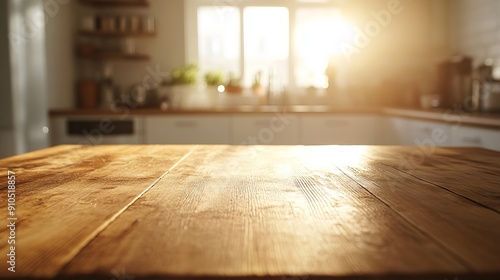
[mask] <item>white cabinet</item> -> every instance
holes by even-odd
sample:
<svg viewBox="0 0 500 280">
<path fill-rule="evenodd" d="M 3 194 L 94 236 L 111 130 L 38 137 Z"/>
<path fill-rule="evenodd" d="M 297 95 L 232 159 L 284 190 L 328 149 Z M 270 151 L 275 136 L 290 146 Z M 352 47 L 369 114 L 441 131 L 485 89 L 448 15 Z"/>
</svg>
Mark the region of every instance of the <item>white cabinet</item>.
<svg viewBox="0 0 500 280">
<path fill-rule="evenodd" d="M 251 113 L 253 114 L 191 115 L 132 116 L 123 119 L 113 116 L 57 116 L 51 118 L 50 130 L 52 145 L 63 144 L 85 144 L 89 145 L 112 144 L 207 144 L 263 145 L 380 145 L 433 146 L 480 147 L 500 151 L 500 129 L 493 129 L 463 125 L 459 126 L 443 122 L 422 120 L 410 118 L 372 115 L 346 114 L 335 114 Z"/>
<path fill-rule="evenodd" d="M 453 136 L 452 141 L 452 146 L 467 147 L 481 147 L 498 151 L 500 151 L 500 130 L 496 130 L 484 128 L 465 126 L 460 126 L 452 129 Z"/>
<path fill-rule="evenodd" d="M 229 116 L 217 116 L 208 115 L 204 116 L 167 116 L 147 117 L 145 121 L 145 130 L 146 128 L 145 138 L 146 144 L 230 144 L 230 120 Z"/>
<path fill-rule="evenodd" d="M 297 145 L 299 142 L 299 127 L 298 116 L 294 114 L 277 113 L 275 114 L 265 114 L 259 115 L 255 114 L 249 115 L 233 115 L 231 128 L 232 134 L 232 144 L 239 145 Z"/>
<path fill-rule="evenodd" d="M 375 145 L 380 143 L 381 127 L 380 120 L 377 116 L 367 115 L 363 116 L 355 115 L 304 115 L 301 119 L 301 144 L 308 145 Z"/>
<path fill-rule="evenodd" d="M 405 118 L 389 117 L 384 117 L 381 122 L 382 123 L 383 139 L 382 144 L 387 145 L 404 145 L 402 146 L 410 145 L 414 145 L 411 138 L 410 131 L 410 120 Z"/>
<path fill-rule="evenodd" d="M 409 123 L 410 132 L 409 134 L 411 145 L 420 146 L 451 146 L 452 142 L 452 138 L 451 125 L 445 123 L 429 121 L 415 120 L 410 120 Z"/>
<path fill-rule="evenodd" d="M 384 119 L 384 144 L 389 145 L 418 146 L 430 146 L 434 147 L 439 146 L 451 146 L 452 140 L 451 126 L 449 124 L 432 121 L 427 121 L 394 117 L 389 117 Z"/>
</svg>

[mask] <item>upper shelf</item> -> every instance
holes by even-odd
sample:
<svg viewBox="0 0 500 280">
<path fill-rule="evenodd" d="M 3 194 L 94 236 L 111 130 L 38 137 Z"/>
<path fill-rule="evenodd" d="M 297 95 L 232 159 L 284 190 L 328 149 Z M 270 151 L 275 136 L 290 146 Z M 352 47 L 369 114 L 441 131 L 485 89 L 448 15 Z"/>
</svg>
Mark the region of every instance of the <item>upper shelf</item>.
<svg viewBox="0 0 500 280">
<path fill-rule="evenodd" d="M 115 31 L 111 32 L 107 31 L 80 31 L 81 34 L 87 36 L 94 36 L 99 37 L 99 36 L 120 37 L 153 37 L 157 34 L 154 32 L 125 32 Z"/>
<path fill-rule="evenodd" d="M 140 54 L 128 54 L 117 52 L 103 52 L 105 53 L 85 54 L 78 54 L 78 57 L 85 59 L 96 60 L 100 61 L 105 60 L 120 60 L 141 61 L 146 61 L 150 59 L 150 55 Z"/>
<path fill-rule="evenodd" d="M 148 7 L 150 3 L 146 0 L 80 0 L 81 3 L 87 5 L 97 7 Z"/>
</svg>

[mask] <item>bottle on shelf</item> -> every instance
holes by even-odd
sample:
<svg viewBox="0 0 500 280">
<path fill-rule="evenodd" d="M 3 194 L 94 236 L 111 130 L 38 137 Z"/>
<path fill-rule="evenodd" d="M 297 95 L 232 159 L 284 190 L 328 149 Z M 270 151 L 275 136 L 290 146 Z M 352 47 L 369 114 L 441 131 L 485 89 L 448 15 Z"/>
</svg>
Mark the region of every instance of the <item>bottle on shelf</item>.
<svg viewBox="0 0 500 280">
<path fill-rule="evenodd" d="M 114 88 L 112 76 L 112 67 L 109 63 L 104 65 L 103 76 L 101 82 L 100 92 L 101 100 L 101 108 L 104 109 L 111 109 L 114 105 L 115 100 L 114 95 Z"/>
</svg>

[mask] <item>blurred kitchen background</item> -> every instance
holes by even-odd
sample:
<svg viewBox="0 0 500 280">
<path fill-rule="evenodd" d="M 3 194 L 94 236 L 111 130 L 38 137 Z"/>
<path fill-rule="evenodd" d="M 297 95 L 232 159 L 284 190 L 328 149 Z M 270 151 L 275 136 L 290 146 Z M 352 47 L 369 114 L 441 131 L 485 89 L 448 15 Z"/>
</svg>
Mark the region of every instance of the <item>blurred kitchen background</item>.
<svg viewBox="0 0 500 280">
<path fill-rule="evenodd" d="M 59 144 L 330 144 L 412 145 L 421 148 L 431 146 L 474 146 L 500 150 L 500 18 L 500 1 L 489 0 L 154 0 L 0 0 L 0 85 L 1 89 L 0 158 Z"/>
</svg>

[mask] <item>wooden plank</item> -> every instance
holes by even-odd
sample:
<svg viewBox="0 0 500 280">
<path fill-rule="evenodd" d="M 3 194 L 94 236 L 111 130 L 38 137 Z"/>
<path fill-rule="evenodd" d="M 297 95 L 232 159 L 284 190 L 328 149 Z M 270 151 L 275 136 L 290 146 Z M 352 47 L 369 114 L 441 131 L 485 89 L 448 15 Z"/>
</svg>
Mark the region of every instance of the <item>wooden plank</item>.
<svg viewBox="0 0 500 280">
<path fill-rule="evenodd" d="M 139 278 L 158 277 L 254 277 L 306 276 L 310 279 L 325 277 L 363 277 L 377 279 L 400 279 L 438 275 L 437 280 L 465 275 L 471 270 L 460 257 L 451 253 L 407 221 L 332 164 L 332 159 L 345 160 L 342 150 L 319 148 L 313 155 L 313 147 L 208 146 L 197 149 L 95 238 L 65 268 L 59 276 L 64 277 L 88 275 L 100 276 L 104 279 L 112 277 L 112 271 L 126 271 L 127 275 Z"/>
<path fill-rule="evenodd" d="M 423 172 L 428 178 L 424 181 L 384 163 L 377 155 L 381 153 L 394 155 L 395 149 L 377 147 L 365 152 L 358 163 L 342 164 L 338 165 L 341 171 L 357 182 L 411 223 L 426 233 L 449 250 L 466 261 L 471 267 L 473 272 L 496 273 L 500 276 L 500 214 L 473 201 L 456 194 L 441 186 L 443 181 L 434 181 L 440 176 L 447 178 L 447 186 L 458 191 L 463 191 L 477 187 L 483 183 L 480 178 L 484 175 L 479 170 L 475 173 L 467 174 L 467 178 L 459 175 L 468 169 L 466 163 L 458 164 L 443 164 L 437 155 L 430 155 L 426 160 L 426 166 L 432 166 L 433 170 L 427 170 Z M 411 148 L 397 150 L 407 154 Z M 358 149 L 356 146 L 344 149 Z M 418 167 L 415 172 L 419 171 L 422 167 Z M 327 153 L 325 149 L 320 153 Z M 452 150 L 441 150 L 443 152 Z"/>
<path fill-rule="evenodd" d="M 100 8 L 109 7 L 146 7 L 150 6 L 148 1 L 138 0 L 79 0 L 82 4 L 96 7 Z"/>
<path fill-rule="evenodd" d="M 494 210 L 500 213 L 500 153 L 483 149 L 465 148 L 425 148 L 422 150 L 416 147 L 412 148 L 404 147 L 392 147 L 390 148 L 373 148 L 368 156 L 375 161 L 382 163 L 410 174 L 425 181 L 431 182 L 453 192 Z"/>
<path fill-rule="evenodd" d="M 62 146 L 0 161 L 0 166 L 16 172 L 17 179 L 16 200 L 18 220 L 16 230 L 17 241 L 16 254 L 19 258 L 15 277 L 47 278 L 54 277 L 64 265 L 68 262 L 122 211 L 161 176 L 191 151 L 195 147 L 181 146 L 162 147 L 158 146 L 104 146 L 92 147 L 78 146 Z M 1 170 L 0 185 L 5 186 L 7 182 L 6 169 Z M 3 268 L 0 272 L 0 279 L 14 275 Z M 0 242 L 0 252 L 7 252 L 7 242 Z M 0 227 L 0 236 L 8 236 L 8 228 Z M 6 193 L 0 197 L 1 205 L 6 205 Z M 1 216 L 6 218 L 6 209 Z"/>
</svg>

